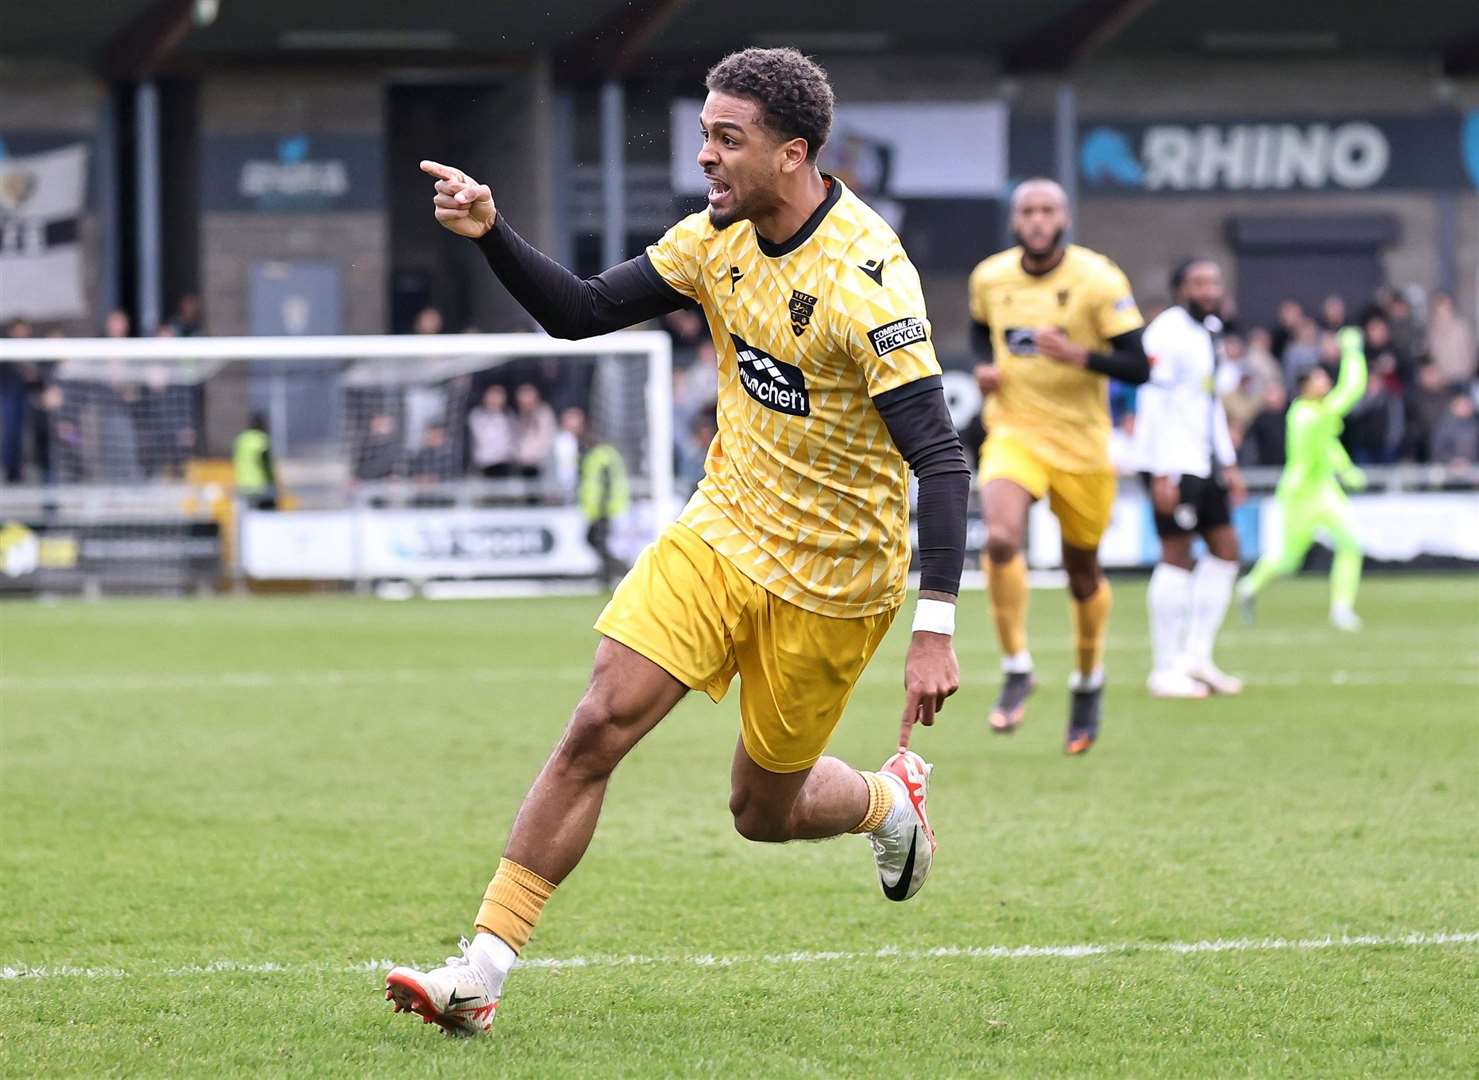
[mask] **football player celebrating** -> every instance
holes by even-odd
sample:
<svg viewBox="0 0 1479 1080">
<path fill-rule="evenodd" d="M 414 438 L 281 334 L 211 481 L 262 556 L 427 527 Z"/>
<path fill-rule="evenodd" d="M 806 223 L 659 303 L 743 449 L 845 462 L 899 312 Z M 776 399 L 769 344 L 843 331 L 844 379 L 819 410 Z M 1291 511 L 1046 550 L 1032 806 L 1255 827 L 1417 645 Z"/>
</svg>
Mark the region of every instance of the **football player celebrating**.
<svg viewBox="0 0 1479 1080">
<path fill-rule="evenodd" d="M 435 215 L 445 227 L 478 243 L 499 280 L 552 335 L 573 338 L 608 332 L 697 302 L 707 318 L 719 357 L 718 427 L 699 488 L 683 512 L 640 557 L 595 624 L 601 636 L 589 687 L 517 815 L 501 861 L 474 921 L 477 938 L 445 966 L 428 972 L 396 967 L 387 977 L 387 995 L 397 1005 L 459 1034 L 487 1030 L 509 972 L 555 889 L 578 864 L 592 837 L 610 776 L 624 756 L 692 689 L 719 700 L 738 675 L 741 721 L 729 782 L 734 827 L 749 840 L 775 842 L 861 833 L 870 839 L 884 896 L 905 901 L 925 883 L 936 844 L 925 812 L 929 765 L 907 748 L 912 725 L 931 722 L 959 681 L 951 634 L 963 552 L 970 469 L 948 413 L 917 274 L 886 222 L 816 163 L 830 128 L 834 97 L 824 71 L 793 49 L 749 49 L 725 58 L 708 73 L 698 161 L 709 184 L 708 209 L 682 220 L 642 255 L 583 281 L 527 245 L 495 206 L 490 189 L 453 167 L 422 163 L 435 180 Z M 904 600 L 910 559 L 907 467 L 917 476 L 921 588 L 905 670 L 899 749 L 877 772 L 860 771 L 823 753 L 858 678 Z"/>
<path fill-rule="evenodd" d="M 1281 516 L 1282 530 L 1278 542 L 1264 555 L 1237 587 L 1247 622 L 1253 622 L 1255 598 L 1277 577 L 1298 571 L 1318 530 L 1331 537 L 1334 553 L 1330 574 L 1330 625 L 1351 633 L 1363 627 L 1354 605 L 1362 574 L 1363 552 L 1353 527 L 1353 511 L 1344 489 L 1360 490 L 1366 483 L 1365 475 L 1352 461 L 1340 441 L 1345 416 L 1362 400 L 1368 380 L 1362 333 L 1357 327 L 1345 327 L 1338 332 L 1342 360 L 1334 386 L 1324 368 L 1316 365 L 1301 378 L 1298 399 L 1290 406 L 1286 420 L 1286 464 L 1274 493 Z"/>
</svg>

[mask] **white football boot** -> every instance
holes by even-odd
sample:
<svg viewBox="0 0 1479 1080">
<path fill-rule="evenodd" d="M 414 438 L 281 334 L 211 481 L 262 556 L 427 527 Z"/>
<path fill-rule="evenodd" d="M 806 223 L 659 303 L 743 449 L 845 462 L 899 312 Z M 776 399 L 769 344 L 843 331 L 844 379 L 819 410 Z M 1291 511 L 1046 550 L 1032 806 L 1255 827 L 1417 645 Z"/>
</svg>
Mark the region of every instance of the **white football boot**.
<svg viewBox="0 0 1479 1080">
<path fill-rule="evenodd" d="M 462 955 L 448 958 L 445 965 L 424 973 L 411 968 L 396 966 L 386 976 L 386 999 L 393 1002 L 395 1012 L 403 1011 L 420 1015 L 425 1023 L 435 1023 L 448 1035 L 466 1037 L 486 1032 L 492 1025 L 501 987 L 493 987 L 467 957 L 468 943 L 464 938 L 460 943 Z"/>
<path fill-rule="evenodd" d="M 1329 614 L 1329 620 L 1332 627 L 1343 632 L 1359 632 L 1363 627 L 1364 623 L 1351 607 L 1343 605 L 1332 605 Z"/>
<path fill-rule="evenodd" d="M 1177 668 L 1152 672 L 1147 681 L 1147 687 L 1152 697 L 1172 699 L 1203 699 L 1209 695 L 1209 687 L 1183 670 Z"/>
<path fill-rule="evenodd" d="M 1242 679 L 1223 671 L 1210 661 L 1187 663 L 1186 673 L 1192 679 L 1202 684 L 1213 694 L 1230 696 L 1240 694 L 1245 687 Z"/>
<path fill-rule="evenodd" d="M 867 836 L 875 854 L 881 888 L 885 897 L 894 901 L 904 901 L 916 894 L 928 878 L 937 844 L 926 814 L 927 786 L 933 767 L 913 751 L 900 750 L 883 764 L 878 773 L 893 790 L 894 802 L 882 824 Z"/>
</svg>

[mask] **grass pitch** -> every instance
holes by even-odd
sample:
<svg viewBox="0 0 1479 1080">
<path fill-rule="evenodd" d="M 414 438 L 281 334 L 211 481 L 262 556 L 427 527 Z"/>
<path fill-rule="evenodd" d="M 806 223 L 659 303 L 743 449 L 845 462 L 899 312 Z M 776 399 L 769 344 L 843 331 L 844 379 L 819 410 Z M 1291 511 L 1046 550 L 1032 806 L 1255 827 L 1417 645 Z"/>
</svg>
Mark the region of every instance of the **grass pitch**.
<svg viewBox="0 0 1479 1080">
<path fill-rule="evenodd" d="M 1035 592 L 1031 622 L 1041 685 L 1018 735 L 992 738 L 983 721 L 996 687 L 995 654 L 980 594 L 966 594 L 958 642 L 966 685 L 914 746 L 938 764 L 930 805 L 942 846 L 928 888 L 904 906 L 883 901 L 861 839 L 767 848 L 734 835 L 725 808 L 737 693 L 717 707 L 692 695 L 618 772 L 591 855 L 554 898 L 488 1039 L 459 1043 L 392 1011 L 381 995 L 381 961 L 438 962 L 466 932 L 518 802 L 581 691 L 594 641 L 595 599 L 398 604 L 342 599 L 101 603 L 0 608 L 0 1068 L 7 1075 L 955 1076 L 1464 1075 L 1479 1069 L 1479 577 L 1371 579 L 1361 596 L 1366 632 L 1346 637 L 1324 627 L 1324 582 L 1304 578 L 1269 591 L 1256 629 L 1228 626 L 1218 655 L 1251 683 L 1242 698 L 1175 704 L 1147 698 L 1143 585 L 1118 581 L 1104 738 L 1082 761 L 1060 755 L 1068 659 L 1066 605 L 1059 594 Z M 892 750 L 907 620 L 901 619 L 861 683 L 832 749 L 871 768 Z"/>
</svg>

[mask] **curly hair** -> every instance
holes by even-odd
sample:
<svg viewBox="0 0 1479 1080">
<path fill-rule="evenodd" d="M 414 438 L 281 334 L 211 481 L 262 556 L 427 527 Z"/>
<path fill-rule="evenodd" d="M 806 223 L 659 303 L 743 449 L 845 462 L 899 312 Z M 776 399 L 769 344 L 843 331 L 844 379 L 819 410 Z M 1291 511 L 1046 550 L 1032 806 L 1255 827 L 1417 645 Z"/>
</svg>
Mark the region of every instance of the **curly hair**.
<svg viewBox="0 0 1479 1080">
<path fill-rule="evenodd" d="M 834 97 L 826 72 L 818 65 L 794 48 L 764 48 L 752 47 L 726 56 L 708 71 L 705 82 L 708 90 L 748 98 L 760 104 L 762 124 L 783 139 L 801 138 L 807 142 L 807 161 L 815 162 L 831 131 Z"/>
</svg>

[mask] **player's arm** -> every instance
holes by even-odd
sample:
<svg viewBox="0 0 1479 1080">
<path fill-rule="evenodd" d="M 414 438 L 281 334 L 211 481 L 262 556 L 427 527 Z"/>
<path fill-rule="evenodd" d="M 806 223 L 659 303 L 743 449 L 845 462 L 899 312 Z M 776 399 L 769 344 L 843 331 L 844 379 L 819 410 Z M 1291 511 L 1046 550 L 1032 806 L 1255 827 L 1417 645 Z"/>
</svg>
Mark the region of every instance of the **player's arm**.
<svg viewBox="0 0 1479 1080">
<path fill-rule="evenodd" d="M 1132 385 L 1144 384 L 1151 379 L 1151 365 L 1142 342 L 1142 331 L 1138 328 L 1120 333 L 1109 339 L 1110 352 L 1093 352 L 1069 339 L 1062 331 L 1053 326 L 1036 331 L 1036 345 L 1038 353 L 1050 359 L 1086 369 Z"/>
<path fill-rule="evenodd" d="M 873 400 L 895 444 L 917 479 L 917 520 L 921 582 L 913 636 L 906 666 L 906 703 L 900 743 L 907 746 L 910 727 L 917 721 L 929 725 L 959 684 L 959 670 L 953 649 L 954 611 L 964 559 L 967 505 L 972 474 L 965 453 L 952 423 L 940 375 L 931 375 L 875 396 Z"/>
<path fill-rule="evenodd" d="M 1166 439 L 1166 413 L 1169 393 L 1180 380 L 1182 352 L 1168 323 L 1162 320 L 1155 320 L 1144 330 L 1141 350 L 1155 357 L 1149 382 L 1136 396 L 1134 438 L 1140 468 L 1151 475 L 1151 498 L 1155 509 L 1162 514 L 1171 514 L 1179 497 L 1178 480 L 1165 465 L 1169 455 Z"/>
<path fill-rule="evenodd" d="M 987 300 L 988 291 L 984 261 L 971 274 L 968 284 L 968 302 L 971 321 L 969 337 L 972 352 L 976 360 L 974 375 L 983 395 L 989 395 L 999 389 L 1001 374 L 999 367 L 995 363 L 994 346 Z"/>
<path fill-rule="evenodd" d="M 861 369 L 870 395 L 894 442 L 918 480 L 918 524 L 922 586 L 904 672 L 906 696 L 899 745 L 907 746 L 913 723 L 932 724 L 934 715 L 959 685 L 959 668 L 953 647 L 955 603 L 963 561 L 970 469 L 946 405 L 939 365 L 932 346 L 919 277 L 903 251 L 897 248 L 885 283 L 839 313 L 841 343 Z"/>
<path fill-rule="evenodd" d="M 692 303 L 660 279 L 646 253 L 610 268 L 593 278 L 581 279 L 530 245 L 499 214 L 493 227 L 477 243 L 490 267 L 510 293 L 550 336 L 574 340 L 622 329 L 682 308 Z"/>
<path fill-rule="evenodd" d="M 1330 440 L 1326 451 L 1329 467 L 1339 479 L 1342 486 L 1350 491 L 1360 491 L 1366 488 L 1368 481 L 1364 471 L 1353 463 L 1346 449 L 1337 437 Z"/>
<path fill-rule="evenodd" d="M 664 281 L 645 254 L 611 268 L 593 278 L 582 279 L 526 242 L 495 209 L 490 189 L 453 168 L 433 162 L 422 162 L 422 171 L 437 177 L 435 203 L 437 220 L 456 234 L 475 240 L 490 267 L 511 295 L 552 336 L 568 339 L 585 338 L 634 325 L 688 305 L 690 301 Z"/>
<path fill-rule="evenodd" d="M 918 481 L 917 519 L 922 596 L 929 593 L 952 604 L 957 596 L 964 559 L 966 511 L 970 485 L 970 466 L 951 419 L 940 376 L 933 375 L 885 392 L 873 400 L 894 442 Z"/>
<path fill-rule="evenodd" d="M 1224 404 L 1220 396 L 1214 396 L 1213 411 L 1213 431 L 1212 436 L 1214 461 L 1220 470 L 1232 504 L 1236 506 L 1241 505 L 1247 498 L 1247 486 L 1241 474 Z"/>
<path fill-rule="evenodd" d="M 970 334 L 971 349 L 976 361 L 973 374 L 983 395 L 989 395 L 999 388 L 1001 375 L 999 367 L 995 364 L 994 347 L 990 326 L 983 322 L 973 319 L 971 323 Z"/>
<path fill-rule="evenodd" d="M 1348 414 L 1363 397 L 1367 384 L 1367 369 L 1362 332 L 1354 327 L 1345 327 L 1338 334 L 1341 353 L 1341 364 L 1336 382 L 1323 403 L 1324 407 L 1341 416 Z"/>
</svg>

